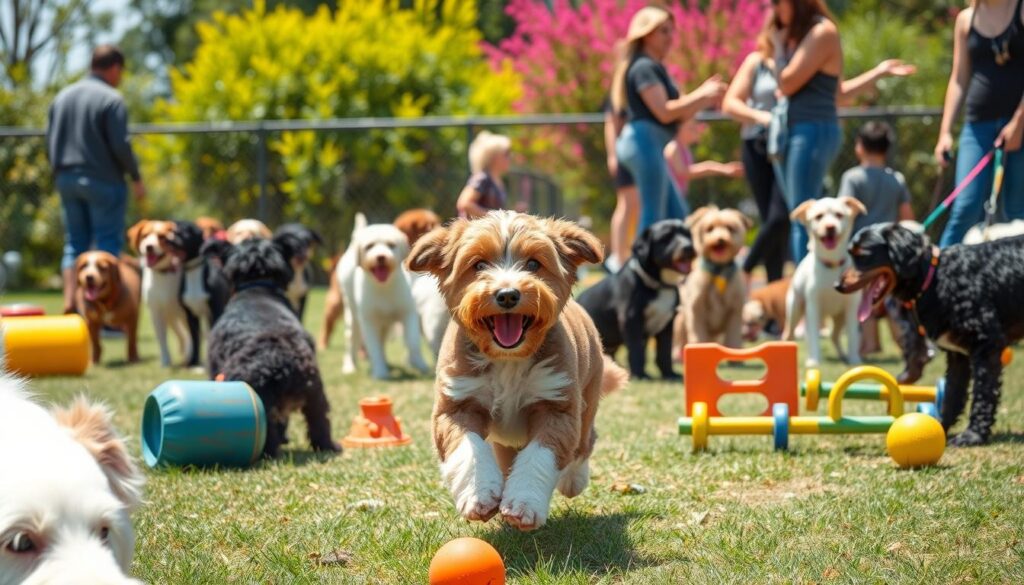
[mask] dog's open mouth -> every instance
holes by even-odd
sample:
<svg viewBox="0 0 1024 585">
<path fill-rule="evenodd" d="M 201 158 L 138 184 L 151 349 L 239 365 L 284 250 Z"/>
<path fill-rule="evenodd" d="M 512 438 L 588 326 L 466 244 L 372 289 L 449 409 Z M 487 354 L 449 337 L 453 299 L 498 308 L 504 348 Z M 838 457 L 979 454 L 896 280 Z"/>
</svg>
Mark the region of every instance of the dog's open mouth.
<svg viewBox="0 0 1024 585">
<path fill-rule="evenodd" d="M 820 238 L 820 241 L 826 250 L 831 250 L 835 249 L 838 244 L 839 239 L 836 234 L 826 234 Z"/>
<path fill-rule="evenodd" d="M 502 313 L 484 318 L 484 322 L 490 331 L 495 342 L 504 349 L 513 349 L 521 344 L 525 338 L 526 332 L 533 322 L 533 318 L 521 314 L 509 313 Z"/>
<path fill-rule="evenodd" d="M 159 263 L 167 254 L 157 252 L 157 251 L 151 249 L 146 251 L 145 257 L 146 261 L 146 266 L 151 268 Z"/>
<path fill-rule="evenodd" d="M 378 282 L 383 283 L 387 281 L 391 271 L 387 266 L 381 265 L 377 265 L 370 269 L 371 273 Z"/>
<path fill-rule="evenodd" d="M 720 241 L 710 245 L 710 251 L 717 255 L 726 253 L 728 249 L 728 242 Z"/>
<path fill-rule="evenodd" d="M 847 294 L 864 289 L 857 313 L 858 319 L 862 324 L 875 313 L 895 286 L 894 276 L 890 268 L 884 267 L 864 272 L 853 269 L 847 270 L 842 276 L 838 288 L 842 293 Z"/>
<path fill-rule="evenodd" d="M 88 284 L 83 287 L 83 295 L 85 299 L 91 302 L 95 302 L 99 297 L 101 293 L 102 288 L 95 284 L 90 285 Z"/>
<path fill-rule="evenodd" d="M 673 269 L 684 275 L 688 275 L 692 269 L 692 258 L 686 258 L 674 262 Z"/>
</svg>

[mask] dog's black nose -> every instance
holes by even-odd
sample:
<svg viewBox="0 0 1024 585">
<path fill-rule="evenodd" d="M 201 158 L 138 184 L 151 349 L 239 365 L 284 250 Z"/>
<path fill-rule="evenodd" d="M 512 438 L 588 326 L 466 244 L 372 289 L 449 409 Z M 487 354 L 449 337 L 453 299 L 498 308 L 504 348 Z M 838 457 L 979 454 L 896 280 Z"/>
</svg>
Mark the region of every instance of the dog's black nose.
<svg viewBox="0 0 1024 585">
<path fill-rule="evenodd" d="M 518 290 L 511 288 L 505 288 L 498 290 L 495 296 L 497 304 L 504 309 L 510 309 L 516 306 L 521 298 L 521 294 Z"/>
<path fill-rule="evenodd" d="M 87 275 L 85 281 L 86 279 L 86 284 L 89 286 L 93 286 L 95 282 L 95 279 L 93 275 Z"/>
</svg>

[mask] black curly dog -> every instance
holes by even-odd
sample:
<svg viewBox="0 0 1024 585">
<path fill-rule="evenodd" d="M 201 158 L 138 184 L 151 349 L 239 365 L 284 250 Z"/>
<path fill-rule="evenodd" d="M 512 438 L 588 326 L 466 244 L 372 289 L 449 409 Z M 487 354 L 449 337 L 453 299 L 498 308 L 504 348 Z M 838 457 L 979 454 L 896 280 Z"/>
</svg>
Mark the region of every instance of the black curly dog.
<svg viewBox="0 0 1024 585">
<path fill-rule="evenodd" d="M 987 443 L 990 439 L 1000 397 L 1002 368 L 1001 355 L 1004 349 L 1024 337 L 1024 237 L 1008 238 L 976 245 L 956 245 L 940 251 L 924 236 L 896 224 L 877 224 L 863 228 L 855 235 L 849 246 L 853 266 L 844 273 L 836 287 L 840 292 L 849 293 L 866 287 L 864 302 L 877 306 L 890 293 L 905 304 L 927 335 L 947 352 L 946 392 L 941 414 L 946 431 L 954 425 L 965 407 L 969 385 L 973 380 L 973 400 L 967 429 L 949 440 L 950 445 L 971 446 Z"/>
<path fill-rule="evenodd" d="M 615 274 L 611 275 L 585 291 L 578 297 L 578 301 L 591 317 L 600 335 L 605 353 L 611 356 L 624 344 L 627 348 L 630 373 L 633 379 L 649 379 L 645 371 L 647 341 L 652 336 L 656 341 L 656 364 L 663 378 L 669 380 L 682 378 L 673 371 L 671 350 L 673 318 L 676 314 L 679 302 L 677 282 L 689 272 L 696 254 L 690 232 L 682 220 L 670 219 L 654 223 L 639 235 L 632 247 L 632 259 Z"/>
<path fill-rule="evenodd" d="M 328 412 L 329 408 L 317 362 L 314 340 L 303 328 L 283 293 L 294 273 L 281 245 L 254 238 L 235 246 L 219 246 L 224 262 L 224 271 L 234 291 L 224 313 L 210 332 L 209 347 L 209 373 L 212 379 L 221 374 L 225 380 L 246 381 L 262 400 L 268 416 L 267 434 L 264 456 L 275 457 L 279 452 L 287 419 L 291 412 L 301 409 L 307 423 L 309 441 L 314 450 L 340 452 L 341 448 L 332 440 Z"/>
</svg>

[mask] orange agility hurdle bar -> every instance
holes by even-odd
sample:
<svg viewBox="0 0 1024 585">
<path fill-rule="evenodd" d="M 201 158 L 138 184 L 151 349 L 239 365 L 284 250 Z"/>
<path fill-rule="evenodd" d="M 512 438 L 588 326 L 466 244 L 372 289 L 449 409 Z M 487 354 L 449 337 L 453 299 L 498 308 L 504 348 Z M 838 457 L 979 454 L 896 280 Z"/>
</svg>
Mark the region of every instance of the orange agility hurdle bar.
<svg viewBox="0 0 1024 585">
<path fill-rule="evenodd" d="M 744 394 L 751 393 L 763 395 L 767 400 L 768 408 L 759 416 L 770 416 L 775 403 L 787 404 L 791 413 L 799 412 L 797 352 L 797 345 L 792 342 L 767 342 L 756 347 L 745 349 L 731 349 L 715 343 L 699 343 L 686 345 L 684 349 L 684 362 L 686 413 L 693 417 L 693 404 L 706 403 L 709 416 L 718 417 L 724 416 L 718 411 L 717 405 L 720 398 L 728 394 Z M 761 359 L 766 365 L 766 374 L 759 380 L 725 381 L 716 374 L 719 363 L 723 361 L 750 361 Z"/>
</svg>

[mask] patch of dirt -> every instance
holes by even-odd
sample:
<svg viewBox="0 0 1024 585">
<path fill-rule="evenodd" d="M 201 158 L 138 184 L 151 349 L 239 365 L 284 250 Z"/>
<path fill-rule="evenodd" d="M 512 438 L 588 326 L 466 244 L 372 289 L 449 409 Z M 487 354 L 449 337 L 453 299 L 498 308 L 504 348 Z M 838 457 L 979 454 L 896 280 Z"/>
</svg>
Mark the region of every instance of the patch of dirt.
<svg viewBox="0 0 1024 585">
<path fill-rule="evenodd" d="M 780 482 L 769 480 L 758 482 L 724 482 L 715 493 L 715 497 L 736 501 L 751 506 L 765 506 L 814 497 L 819 497 L 825 494 L 837 492 L 837 488 L 833 485 L 827 485 L 814 478 L 799 478 Z"/>
</svg>

